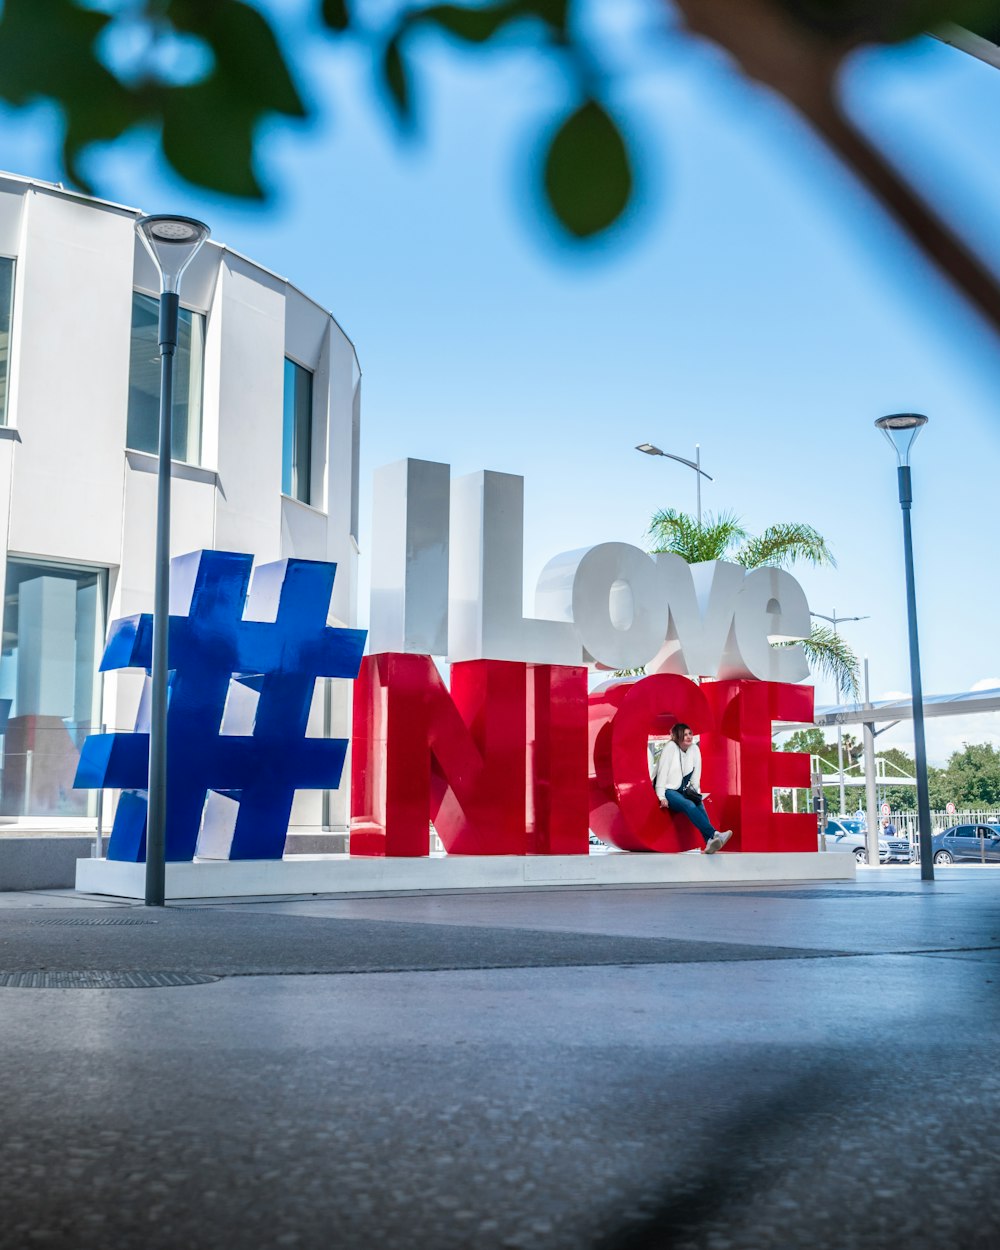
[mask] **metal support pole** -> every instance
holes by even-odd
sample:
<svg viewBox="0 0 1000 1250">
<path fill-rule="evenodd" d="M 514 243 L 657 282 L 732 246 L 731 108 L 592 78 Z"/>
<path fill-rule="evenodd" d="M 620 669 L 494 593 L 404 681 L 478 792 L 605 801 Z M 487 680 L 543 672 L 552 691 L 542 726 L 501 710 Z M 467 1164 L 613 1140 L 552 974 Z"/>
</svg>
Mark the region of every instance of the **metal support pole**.
<svg viewBox="0 0 1000 1250">
<path fill-rule="evenodd" d="M 843 733 L 842 726 L 838 725 L 837 730 L 839 797 L 839 815 L 846 816 L 846 804 L 843 753 Z M 831 619 L 835 639 L 838 635 L 837 627 L 839 619 L 834 606 Z"/>
<path fill-rule="evenodd" d="M 839 785 L 839 814 L 843 816 L 847 814 L 846 809 L 845 780 L 844 774 L 843 751 L 843 734 L 842 727 L 838 724 L 837 731 L 838 765 Z"/>
<path fill-rule="evenodd" d="M 157 490 L 157 508 L 151 684 L 151 705 L 146 852 L 145 900 L 146 906 L 163 906 L 165 902 L 165 844 L 167 813 L 167 700 L 168 681 L 170 514 L 173 366 L 177 342 L 179 297 L 174 292 L 163 292 L 160 297 L 159 322 L 159 344 L 161 363 Z"/>
<path fill-rule="evenodd" d="M 880 835 L 878 809 L 875 752 L 875 740 L 874 723 L 865 721 L 863 725 L 867 827 L 867 841 L 869 863 L 876 866 L 879 862 L 879 839 Z"/>
<path fill-rule="evenodd" d="M 819 847 L 821 851 L 826 851 L 826 815 L 822 782 L 822 761 L 820 756 L 814 756 L 811 760 L 812 765 L 811 774 L 811 795 L 813 806 L 817 813 L 819 833 Z"/>
<path fill-rule="evenodd" d="M 932 837 L 925 742 L 924 717 L 919 652 L 910 512 L 912 507 L 912 491 L 909 465 L 901 465 L 898 469 L 899 496 L 903 519 L 904 547 L 914 740 L 918 807 L 918 825 L 920 852 L 921 876 L 922 880 L 934 880 L 931 837 Z"/>
<path fill-rule="evenodd" d="M 701 527 L 702 517 L 701 492 L 701 482 L 700 453 L 700 445 L 696 444 L 695 450 L 696 454 L 697 510 L 697 520 L 699 528 Z"/>
<path fill-rule="evenodd" d="M 874 722 L 865 721 L 863 725 L 863 744 L 864 748 L 867 834 L 867 843 L 869 863 L 873 865 L 879 863 L 879 832 L 875 743 L 876 736 Z M 864 657 L 864 704 L 866 711 L 871 709 L 868 658 Z"/>
<path fill-rule="evenodd" d="M 96 796 L 96 824 L 95 839 L 93 849 L 93 857 L 99 859 L 104 858 L 103 829 L 104 787 L 97 789 Z M 106 733 L 107 727 L 103 721 L 100 726 L 100 734 Z"/>
</svg>

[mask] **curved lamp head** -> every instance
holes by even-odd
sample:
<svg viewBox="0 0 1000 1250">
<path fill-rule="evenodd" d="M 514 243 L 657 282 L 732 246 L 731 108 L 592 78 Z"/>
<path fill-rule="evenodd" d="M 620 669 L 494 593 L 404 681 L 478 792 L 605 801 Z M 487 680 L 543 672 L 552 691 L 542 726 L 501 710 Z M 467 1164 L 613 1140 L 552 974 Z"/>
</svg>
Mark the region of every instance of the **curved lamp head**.
<svg viewBox="0 0 1000 1250">
<path fill-rule="evenodd" d="M 876 420 L 875 424 L 884 434 L 895 450 L 900 467 L 908 466 L 910 450 L 919 432 L 928 421 L 927 415 L 913 413 L 903 413 L 885 416 Z"/>
<path fill-rule="evenodd" d="M 672 459 L 691 468 L 710 481 L 714 479 L 695 462 L 687 458 L 663 451 L 654 445 L 647 443 L 636 445 L 635 449 L 651 456 L 659 456 Z"/>
<path fill-rule="evenodd" d="M 140 217 L 135 223 L 137 232 L 157 268 L 161 278 L 161 291 L 178 293 L 182 274 L 210 234 L 210 228 L 199 220 L 182 216 L 159 214 Z"/>
</svg>

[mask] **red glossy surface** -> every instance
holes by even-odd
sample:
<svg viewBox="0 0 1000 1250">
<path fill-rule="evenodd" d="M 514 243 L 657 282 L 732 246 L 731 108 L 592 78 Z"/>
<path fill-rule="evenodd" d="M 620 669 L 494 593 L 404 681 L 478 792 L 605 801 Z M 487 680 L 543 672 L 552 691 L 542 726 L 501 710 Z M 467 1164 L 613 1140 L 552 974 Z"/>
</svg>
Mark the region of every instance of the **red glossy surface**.
<svg viewBox="0 0 1000 1250">
<path fill-rule="evenodd" d="M 649 775 L 648 742 L 650 734 L 667 734 L 674 723 L 685 720 L 696 733 L 704 733 L 711 728 L 711 712 L 699 686 L 681 676 L 659 674 L 615 686 L 605 692 L 591 696 L 590 709 L 591 770 L 590 781 L 590 824 L 597 836 L 623 850 L 676 852 L 702 846 L 701 836 L 684 816 L 675 816 L 659 806 Z"/>
<path fill-rule="evenodd" d="M 352 855 L 419 856 L 429 853 L 428 821 L 432 821 L 449 854 L 503 855 L 588 853 L 586 789 L 586 670 L 581 667 L 532 666 L 508 661 L 473 661 L 452 665 L 450 695 L 430 657 L 389 653 L 365 658 L 354 694 Z"/>
<path fill-rule="evenodd" d="M 654 675 L 590 696 L 590 826 L 600 838 L 627 851 L 675 852 L 702 847 L 702 838 L 686 818 L 660 809 L 649 778 L 646 744 L 650 734 L 665 735 L 676 721 L 685 721 L 699 735 L 703 762 L 702 789 L 710 794 L 705 807 L 716 828 L 734 830 L 727 851 L 815 851 L 817 820 L 811 813 L 787 814 L 772 812 L 772 788 L 785 786 L 810 787 L 809 755 L 771 751 L 772 720 L 812 721 L 813 687 L 753 681 L 711 682 L 700 686 L 679 675 Z"/>
<path fill-rule="evenodd" d="M 811 686 L 749 681 L 721 681 L 703 686 L 719 731 L 702 740 L 704 775 L 712 778 L 704 788 L 716 790 L 719 800 L 712 814 L 717 827 L 734 829 L 734 836 L 726 850 L 757 852 L 814 852 L 817 848 L 817 820 L 813 813 L 774 813 L 772 791 L 776 787 L 810 788 L 809 754 L 772 751 L 772 721 L 813 721 L 814 690 Z"/>
<path fill-rule="evenodd" d="M 531 784 L 528 794 L 528 851 L 537 854 L 589 854 L 588 801 L 586 784 L 588 749 L 587 726 L 587 670 L 583 667 L 532 665 L 527 668 L 529 702 L 527 724 Z"/>
<path fill-rule="evenodd" d="M 666 734 L 677 720 L 685 721 L 701 736 L 703 789 L 711 793 L 705 805 L 715 826 L 735 830 L 727 851 L 811 851 L 816 849 L 816 817 L 772 812 L 772 787 L 809 785 L 809 756 L 770 750 L 773 720 L 812 720 L 812 687 L 751 681 L 696 684 L 678 675 L 655 674 L 588 697 L 586 670 L 580 667 L 529 665 L 505 661 L 473 661 L 452 665 L 450 695 L 430 657 L 389 652 L 364 659 L 354 695 L 352 855 L 426 856 L 431 820 L 450 854 L 502 855 L 588 853 L 588 826 L 610 844 L 632 851 L 675 852 L 701 847 L 703 840 L 687 819 L 659 808 L 649 776 L 647 745 L 650 734 Z"/>
</svg>

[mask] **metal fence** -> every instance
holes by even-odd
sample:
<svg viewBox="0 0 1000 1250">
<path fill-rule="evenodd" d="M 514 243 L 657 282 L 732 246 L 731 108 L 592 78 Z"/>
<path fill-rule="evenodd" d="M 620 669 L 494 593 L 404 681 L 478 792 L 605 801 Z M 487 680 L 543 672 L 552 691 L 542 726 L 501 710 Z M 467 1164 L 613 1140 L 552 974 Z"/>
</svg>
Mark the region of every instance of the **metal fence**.
<svg viewBox="0 0 1000 1250">
<path fill-rule="evenodd" d="M 979 810 L 966 810 L 949 813 L 943 810 L 931 810 L 932 835 L 957 825 L 968 824 L 1000 824 L 1000 809 L 981 809 Z M 893 813 L 891 819 L 899 834 L 906 836 L 914 846 L 918 842 L 917 813 Z"/>
</svg>

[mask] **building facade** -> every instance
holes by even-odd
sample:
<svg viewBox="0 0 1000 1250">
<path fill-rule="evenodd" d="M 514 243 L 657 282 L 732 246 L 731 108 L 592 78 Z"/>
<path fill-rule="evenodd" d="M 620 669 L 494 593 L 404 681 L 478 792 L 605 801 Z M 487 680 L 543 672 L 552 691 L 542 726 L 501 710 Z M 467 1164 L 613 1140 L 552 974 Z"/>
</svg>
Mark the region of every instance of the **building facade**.
<svg viewBox="0 0 1000 1250">
<path fill-rule="evenodd" d="M 109 619 L 152 610 L 160 362 L 156 340 L 158 277 L 135 233 L 136 210 L 71 193 L 51 184 L 0 174 L 0 543 L 4 609 L 0 678 L 0 823 L 11 828 L 94 827 L 97 796 L 72 788 L 80 744 L 96 728 L 131 730 L 142 690 L 142 674 L 97 672 Z M 329 623 L 355 624 L 361 372 L 354 347 L 332 316 L 289 282 L 220 244 L 210 240 L 183 276 L 173 419 L 171 554 L 207 547 L 252 553 L 260 562 L 291 556 L 334 561 L 339 565 Z M 293 829 L 345 829 L 348 822 L 346 780 L 339 792 L 301 792 L 292 815 Z M 347 683 L 318 681 L 309 733 L 349 736 Z"/>
</svg>

